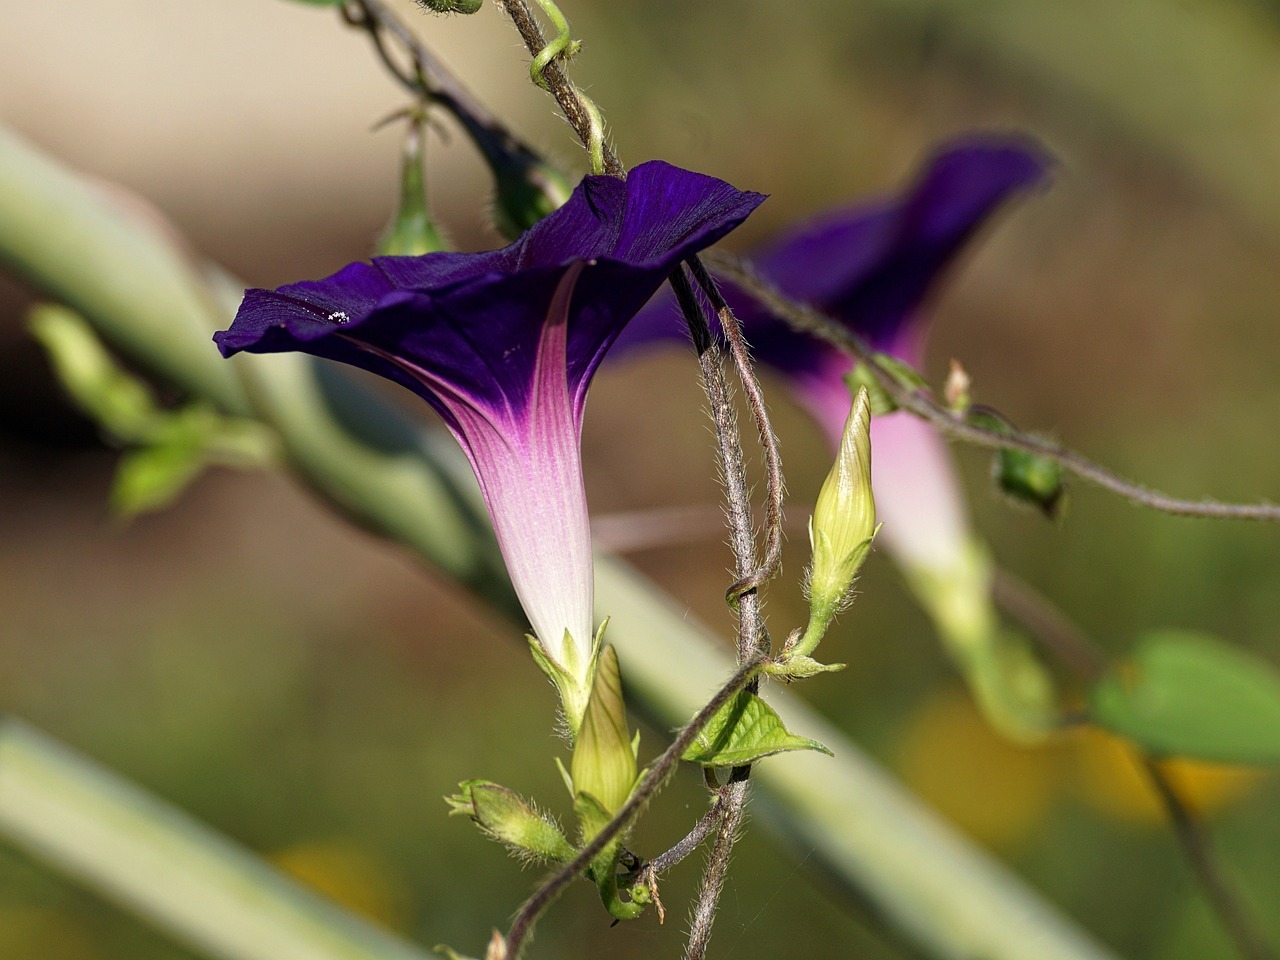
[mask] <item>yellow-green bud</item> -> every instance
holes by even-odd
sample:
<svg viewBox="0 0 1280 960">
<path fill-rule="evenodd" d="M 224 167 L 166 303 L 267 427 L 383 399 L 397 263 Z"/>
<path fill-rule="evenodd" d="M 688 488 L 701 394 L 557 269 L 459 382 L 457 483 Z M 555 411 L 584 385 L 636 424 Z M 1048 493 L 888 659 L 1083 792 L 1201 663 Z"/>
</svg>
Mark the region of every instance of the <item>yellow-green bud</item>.
<svg viewBox="0 0 1280 960">
<path fill-rule="evenodd" d="M 844 428 L 836 460 L 819 493 L 809 525 L 812 556 L 808 588 L 810 603 L 809 621 L 802 634 L 798 631 L 786 645 L 782 658 L 768 672 L 793 678 L 798 678 L 843 667 L 817 663 L 808 656 L 815 649 L 848 596 L 857 573 L 866 557 L 877 529 L 875 507 L 871 484 L 870 437 L 871 401 L 867 388 L 859 387 Z"/>
<path fill-rule="evenodd" d="M 621 808 L 630 795 L 638 774 L 636 756 L 632 738 L 628 732 L 617 657 L 611 646 L 604 646 L 599 655 L 591 697 L 584 715 L 571 762 L 571 775 L 575 794 L 589 794 L 610 817 Z"/>
<path fill-rule="evenodd" d="M 858 391 L 845 426 L 836 460 L 819 493 L 810 522 L 810 537 L 813 556 L 809 588 L 811 605 L 815 610 L 830 608 L 830 615 L 834 615 L 848 593 L 856 575 L 869 550 L 876 528 L 876 515 L 871 483 L 870 406 L 868 391 L 863 388 Z"/>
</svg>

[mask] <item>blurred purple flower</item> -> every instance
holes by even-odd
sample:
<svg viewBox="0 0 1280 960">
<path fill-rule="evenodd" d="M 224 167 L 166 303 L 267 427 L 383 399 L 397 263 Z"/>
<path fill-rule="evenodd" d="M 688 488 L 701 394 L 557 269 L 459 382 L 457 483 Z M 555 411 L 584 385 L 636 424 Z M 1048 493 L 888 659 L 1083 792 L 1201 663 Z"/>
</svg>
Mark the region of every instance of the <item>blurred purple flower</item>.
<svg viewBox="0 0 1280 960">
<path fill-rule="evenodd" d="M 222 353 L 299 351 L 359 366 L 404 385 L 429 402 L 459 441 L 477 475 L 514 588 L 546 655 L 580 682 L 590 682 L 593 590 L 589 529 L 581 466 L 581 427 L 587 387 L 607 348 L 681 260 L 725 236 L 764 199 L 759 194 L 741 192 L 722 181 L 654 161 L 635 167 L 626 181 L 588 176 L 565 204 L 504 249 L 474 254 L 440 253 L 417 257 L 385 257 L 349 265 L 325 280 L 292 284 L 274 291 L 249 290 L 230 329 L 214 335 Z"/>
<path fill-rule="evenodd" d="M 791 298 L 811 305 L 855 329 L 875 348 L 917 366 L 921 362 L 926 328 L 926 301 L 949 266 L 971 238 L 1005 201 L 1045 180 L 1051 162 L 1043 150 L 1024 140 L 991 136 L 959 140 L 931 157 L 917 181 L 901 196 L 827 213 L 783 235 L 750 258 L 761 276 Z M 944 444 L 932 428 L 909 414 L 898 413 L 872 419 L 873 481 L 883 540 L 906 566 L 936 570 L 953 568 L 970 539 L 956 479 Z M 851 395 L 843 378 L 853 365 L 849 358 L 825 342 L 797 332 L 732 283 L 721 280 L 724 295 L 739 318 L 757 359 L 785 374 L 800 403 L 814 416 L 836 449 L 851 405 Z M 619 347 L 684 336 L 673 305 L 660 298 L 644 310 L 624 335 Z"/>
</svg>

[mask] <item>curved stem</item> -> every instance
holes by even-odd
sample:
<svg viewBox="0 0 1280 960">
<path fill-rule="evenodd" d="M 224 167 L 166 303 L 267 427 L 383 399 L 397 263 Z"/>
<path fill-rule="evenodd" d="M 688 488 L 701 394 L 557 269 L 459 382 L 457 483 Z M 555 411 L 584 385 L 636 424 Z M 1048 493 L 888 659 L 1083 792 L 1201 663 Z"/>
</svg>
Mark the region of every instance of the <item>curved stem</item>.
<svg viewBox="0 0 1280 960">
<path fill-rule="evenodd" d="M 1078 476 L 1133 503 L 1169 514 L 1199 518 L 1280 521 L 1280 506 L 1268 503 L 1241 504 L 1176 498 L 1125 479 L 1075 451 L 1039 437 L 1015 431 L 998 431 L 967 422 L 917 389 L 903 385 L 878 361 L 876 353 L 856 334 L 837 321 L 808 306 L 788 298 L 760 276 L 746 262 L 718 251 L 708 251 L 702 255 L 721 274 L 734 282 L 795 329 L 822 339 L 867 365 L 884 391 L 899 407 L 932 424 L 949 437 L 992 449 L 1016 449 L 1051 459 Z"/>
</svg>

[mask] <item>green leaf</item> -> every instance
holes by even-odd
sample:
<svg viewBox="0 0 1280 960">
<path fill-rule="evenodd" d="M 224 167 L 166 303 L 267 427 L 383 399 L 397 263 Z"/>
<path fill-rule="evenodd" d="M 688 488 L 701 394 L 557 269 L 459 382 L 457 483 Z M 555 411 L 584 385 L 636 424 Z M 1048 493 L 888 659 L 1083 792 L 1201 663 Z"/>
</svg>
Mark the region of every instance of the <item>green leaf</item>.
<svg viewBox="0 0 1280 960">
<path fill-rule="evenodd" d="M 1129 663 L 1105 677 L 1093 688 L 1089 701 L 1096 724 L 1137 742 L 1156 754 L 1194 757 L 1214 761 L 1253 764 L 1280 764 L 1280 675 L 1268 662 L 1207 636 L 1188 632 L 1166 631 L 1145 635 Z"/>
<path fill-rule="evenodd" d="M 717 712 L 683 755 L 683 759 L 709 767 L 730 767 L 744 765 L 777 753 L 798 750 L 815 750 L 831 755 L 831 751 L 816 741 L 791 734 L 785 727 L 776 712 L 759 697 L 744 689 Z"/>
<path fill-rule="evenodd" d="M 30 332 L 42 345 L 58 378 L 76 405 L 117 440 L 123 442 L 142 442 L 150 437 L 162 415 L 151 390 L 144 381 L 125 370 L 105 346 L 92 327 L 77 313 L 59 305 L 41 304 L 31 310 L 28 323 Z"/>
<path fill-rule="evenodd" d="M 203 449 L 199 445 L 170 444 L 164 446 L 148 447 L 128 452 L 121 457 L 111 493 L 111 507 L 117 515 L 127 518 L 149 511 L 160 509 L 172 503 L 207 464 Z"/>
</svg>

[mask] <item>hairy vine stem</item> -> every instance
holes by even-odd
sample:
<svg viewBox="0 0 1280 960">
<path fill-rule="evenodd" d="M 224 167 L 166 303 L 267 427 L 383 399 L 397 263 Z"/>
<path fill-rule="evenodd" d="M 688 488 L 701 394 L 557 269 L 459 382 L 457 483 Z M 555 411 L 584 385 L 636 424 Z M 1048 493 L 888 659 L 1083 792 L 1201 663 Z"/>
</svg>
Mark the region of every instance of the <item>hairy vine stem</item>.
<svg viewBox="0 0 1280 960">
<path fill-rule="evenodd" d="M 719 345 L 712 336 L 702 305 L 683 267 L 669 278 L 688 326 L 700 365 L 715 430 L 724 491 L 737 584 L 749 582 L 759 570 L 742 446 Z M 750 765 L 736 768 L 731 775 L 732 789 L 723 793 L 715 839 L 695 906 L 685 956 L 687 960 L 700 960 L 705 954 L 725 875 L 747 798 Z M 742 664 L 767 657 L 771 647 L 762 615 L 758 583 L 735 593 L 733 585 L 728 593 L 739 616 L 738 659 Z M 763 433 L 769 424 L 761 403 L 761 417 L 757 422 Z M 688 270 L 695 277 L 701 264 Z M 776 441 L 767 446 L 776 453 Z M 773 526 L 780 527 L 780 514 Z M 703 288 L 704 297 L 713 295 Z"/>
<path fill-rule="evenodd" d="M 1124 479 L 1075 451 L 1039 437 L 1014 430 L 1004 432 L 971 423 L 941 405 L 928 394 L 899 382 L 861 337 L 836 320 L 807 305 L 792 300 L 759 275 L 747 262 L 720 251 L 707 251 L 703 257 L 721 275 L 746 291 L 796 330 L 817 337 L 864 363 L 884 391 L 899 407 L 927 421 L 952 438 L 995 449 L 1015 449 L 1049 458 L 1078 476 L 1133 503 L 1172 515 L 1203 518 L 1280 521 L 1280 506 L 1268 503 L 1241 504 L 1176 498 Z"/>
<path fill-rule="evenodd" d="M 687 269 L 715 313 L 746 397 L 765 459 L 767 493 L 764 560 L 757 562 L 751 506 L 742 446 L 722 357 L 683 267 L 671 277 L 694 337 L 716 431 L 737 579 L 725 593 L 738 615 L 738 673 L 678 736 L 610 824 L 534 893 L 520 910 L 503 942 L 506 957 L 516 959 L 539 916 L 633 818 L 664 782 L 695 735 L 720 705 L 744 686 L 757 686 L 756 672 L 771 649 L 760 607 L 759 588 L 776 573 L 781 558 L 784 488 L 777 442 L 740 325 L 697 256 L 687 261 Z M 424 101 L 439 103 L 472 133 L 479 129 L 524 152 L 530 152 L 476 102 L 387 9 L 380 0 L 351 0 L 341 8 L 347 23 L 366 29 L 382 62 L 401 84 Z M 548 42 L 525 0 L 496 0 L 512 20 L 533 58 L 530 65 L 531 80 L 551 93 L 588 152 L 593 172 L 624 178 L 625 169 L 605 140 L 603 120 L 596 105 L 566 78 L 559 61 L 577 51 L 567 21 L 552 0 L 535 0 L 556 28 L 556 37 Z M 637 875 L 653 885 L 659 872 L 684 858 L 715 829 L 716 837 L 695 908 L 686 958 L 700 960 L 705 952 L 734 841 L 744 814 L 750 766 L 735 768 L 712 807 L 687 836 L 664 855 L 640 867 Z M 384 32 L 394 36 L 411 60 L 412 72 L 403 68 L 385 47 Z"/>
<path fill-rule="evenodd" d="M 652 764 L 649 771 L 624 805 L 601 831 L 548 879 L 519 910 L 504 941 L 508 960 L 518 960 L 521 951 L 541 913 L 575 880 L 582 875 L 594 859 L 615 837 L 628 827 L 644 806 L 658 791 L 681 761 L 683 755 L 716 712 L 734 696 L 753 681 L 764 662 L 764 657 L 755 657 L 739 666 L 733 675 L 680 731 L 669 746 Z"/>
<path fill-rule="evenodd" d="M 726 597 L 735 603 L 743 594 L 762 585 L 776 573 L 781 560 L 783 536 L 783 514 L 785 491 L 777 436 L 774 432 L 741 326 L 700 259 L 695 256 L 688 261 L 690 272 L 715 311 L 730 352 L 756 426 L 758 438 L 765 461 L 767 496 L 765 526 L 765 554 L 762 562 L 749 572 L 739 574 L 739 580 L 730 586 Z"/>
</svg>

